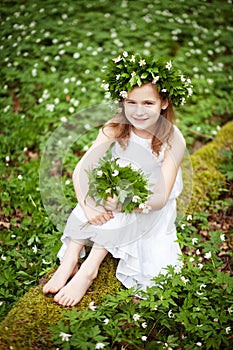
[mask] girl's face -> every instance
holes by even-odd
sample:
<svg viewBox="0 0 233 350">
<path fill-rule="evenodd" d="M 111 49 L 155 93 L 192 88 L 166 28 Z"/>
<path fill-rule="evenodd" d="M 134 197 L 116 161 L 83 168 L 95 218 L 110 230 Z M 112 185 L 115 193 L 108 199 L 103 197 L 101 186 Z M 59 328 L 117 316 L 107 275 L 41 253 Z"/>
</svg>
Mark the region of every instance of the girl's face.
<svg viewBox="0 0 233 350">
<path fill-rule="evenodd" d="M 168 105 L 168 101 L 166 100 L 162 101 L 160 96 L 155 85 L 151 83 L 147 83 L 139 87 L 135 87 L 128 93 L 128 97 L 123 101 L 124 107 L 125 115 L 127 119 L 133 127 L 134 130 L 139 132 L 143 136 L 151 136 L 155 128 L 155 125 L 160 115 L 161 109 L 166 109 Z"/>
</svg>

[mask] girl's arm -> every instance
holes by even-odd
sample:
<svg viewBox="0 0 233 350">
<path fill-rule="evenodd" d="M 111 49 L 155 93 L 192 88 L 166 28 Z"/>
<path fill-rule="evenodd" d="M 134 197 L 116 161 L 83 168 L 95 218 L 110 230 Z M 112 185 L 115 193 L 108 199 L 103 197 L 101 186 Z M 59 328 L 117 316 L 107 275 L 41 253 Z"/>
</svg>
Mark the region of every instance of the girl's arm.
<svg viewBox="0 0 233 350">
<path fill-rule="evenodd" d="M 76 195 L 79 203 L 83 208 L 88 219 L 91 224 L 98 225 L 104 224 L 106 221 L 110 220 L 113 216 L 111 212 L 109 212 L 101 205 L 97 206 L 93 198 L 87 197 L 88 189 L 88 176 L 85 170 L 90 170 L 93 166 L 97 164 L 100 159 L 104 156 L 106 152 L 114 141 L 115 141 L 113 133 L 111 129 L 105 127 L 105 134 L 101 129 L 95 141 L 76 166 L 73 173 L 73 182 Z"/>
<path fill-rule="evenodd" d="M 177 128 L 175 130 L 169 142 L 170 146 L 165 152 L 165 156 L 161 170 L 161 174 L 158 181 L 155 186 L 153 192 L 154 192 L 150 198 L 147 203 L 151 208 L 153 210 L 158 210 L 163 208 L 166 204 L 168 200 L 175 182 L 177 174 L 185 152 L 186 144 L 182 134 Z"/>
</svg>

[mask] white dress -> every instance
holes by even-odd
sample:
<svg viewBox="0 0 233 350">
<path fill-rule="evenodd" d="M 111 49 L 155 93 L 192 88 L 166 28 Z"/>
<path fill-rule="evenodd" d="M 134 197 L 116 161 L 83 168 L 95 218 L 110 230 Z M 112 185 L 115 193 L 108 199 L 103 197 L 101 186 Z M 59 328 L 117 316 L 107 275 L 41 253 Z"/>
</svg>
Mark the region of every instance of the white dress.
<svg viewBox="0 0 233 350">
<path fill-rule="evenodd" d="M 61 239 L 63 244 L 57 256 L 62 259 L 70 239 L 79 242 L 79 240 L 88 239 L 88 242 L 95 242 L 109 251 L 113 257 L 119 259 L 116 276 L 126 288 L 134 287 L 143 289 L 153 284 L 151 279 L 160 273 L 165 273 L 164 268 L 169 265 L 177 265 L 181 251 L 177 240 L 175 223 L 176 217 L 176 199 L 182 191 L 182 179 L 181 170 L 179 170 L 171 194 L 167 203 L 161 210 L 151 211 L 147 214 L 137 213 L 127 214 L 114 212 L 114 217 L 102 226 L 87 225 L 85 229 L 80 229 L 87 219 L 83 210 L 79 204 L 75 207 L 69 217 Z M 113 157 L 119 158 L 119 164 L 123 166 L 130 163 L 140 168 L 149 175 L 149 182 L 154 185 L 160 175 L 162 165 L 164 158 L 165 146 L 162 148 L 158 157 L 153 154 L 151 148 L 151 140 L 144 139 L 131 132 L 130 139 L 127 147 L 124 151 L 116 141 L 111 152 Z M 85 248 L 84 248 L 81 256 L 85 256 Z"/>
</svg>

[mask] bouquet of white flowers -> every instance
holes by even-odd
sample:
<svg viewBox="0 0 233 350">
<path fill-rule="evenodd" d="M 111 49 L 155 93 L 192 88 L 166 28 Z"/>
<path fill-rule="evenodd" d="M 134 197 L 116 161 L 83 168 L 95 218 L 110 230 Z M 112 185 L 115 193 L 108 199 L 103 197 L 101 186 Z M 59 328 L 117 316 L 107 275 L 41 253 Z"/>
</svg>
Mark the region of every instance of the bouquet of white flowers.
<svg viewBox="0 0 233 350">
<path fill-rule="evenodd" d="M 132 165 L 130 164 L 123 167 L 118 164 L 118 158 L 113 159 L 105 158 L 99 161 L 97 166 L 92 169 L 87 171 L 89 179 L 89 190 L 87 195 L 95 199 L 97 204 L 99 204 L 104 201 L 105 202 L 107 197 L 116 195 L 118 198 L 118 203 L 122 203 L 122 211 L 126 213 L 131 213 L 136 208 L 141 208 L 143 213 L 148 213 L 151 208 L 145 203 L 152 192 L 149 190 L 148 176 L 141 169 L 137 169 Z"/>
</svg>

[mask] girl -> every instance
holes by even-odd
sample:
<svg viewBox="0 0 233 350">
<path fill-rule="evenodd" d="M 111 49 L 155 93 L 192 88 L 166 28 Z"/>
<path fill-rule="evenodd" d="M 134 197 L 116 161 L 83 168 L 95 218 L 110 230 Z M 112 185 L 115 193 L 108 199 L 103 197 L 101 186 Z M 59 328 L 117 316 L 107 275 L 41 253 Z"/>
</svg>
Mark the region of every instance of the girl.
<svg viewBox="0 0 233 350">
<path fill-rule="evenodd" d="M 123 52 L 122 56 L 117 57 L 110 62 L 104 83 L 104 88 L 116 99 L 120 101 L 121 111 L 101 129 L 95 142 L 79 162 L 74 170 L 73 181 L 78 203 L 68 219 L 62 238 L 63 244 L 58 254 L 61 264 L 53 276 L 43 288 L 44 293 L 55 293 L 54 300 L 64 306 L 73 306 L 81 300 L 97 275 L 101 263 L 109 251 L 117 259 L 119 259 L 116 276 L 126 288 L 134 287 L 144 289 L 152 284 L 152 278 L 165 270 L 166 266 L 177 264 L 181 251 L 177 241 L 175 225 L 176 213 L 176 199 L 182 189 L 182 180 L 180 166 L 185 150 L 185 141 L 180 131 L 173 124 L 174 114 L 172 104 L 177 105 L 184 103 L 187 96 L 191 95 L 192 91 L 190 81 L 174 68 L 171 61 L 165 61 L 161 58 L 157 61 L 152 57 L 142 57 L 138 54 L 133 55 Z M 119 163 L 123 166 L 129 163 L 141 168 L 149 177 L 149 182 L 153 185 L 152 194 L 146 204 L 147 212 L 139 208 L 135 209 L 133 213 L 127 214 L 122 213 L 116 196 L 107 198 L 106 202 L 101 205 L 96 205 L 95 200 L 87 196 L 88 190 L 88 176 L 86 170 L 90 170 L 105 154 L 112 145 L 112 157 L 119 159 Z M 79 269 L 77 266 L 78 258 L 85 254 L 84 245 L 91 241 L 93 245 L 88 256 Z"/>
</svg>

